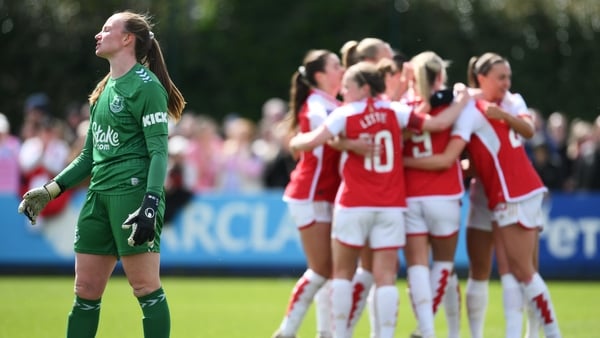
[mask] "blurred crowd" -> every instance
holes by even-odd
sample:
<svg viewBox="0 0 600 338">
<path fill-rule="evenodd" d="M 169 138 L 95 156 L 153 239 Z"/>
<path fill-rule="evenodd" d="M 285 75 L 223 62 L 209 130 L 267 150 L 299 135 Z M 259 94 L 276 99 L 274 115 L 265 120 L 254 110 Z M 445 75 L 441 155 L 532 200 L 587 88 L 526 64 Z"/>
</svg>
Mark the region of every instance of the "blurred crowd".
<svg viewBox="0 0 600 338">
<path fill-rule="evenodd" d="M 263 104 L 261 117 L 257 122 L 234 113 L 227 115 L 220 122 L 209 116 L 196 113 L 191 110 L 186 111 L 181 120 L 170 125 L 169 152 L 169 172 L 165 187 L 168 195 L 167 203 L 176 206 L 183 205 L 192 195 L 219 192 L 236 194 L 285 187 L 296 163 L 287 146 L 290 133 L 284 122 L 289 105 L 284 99 L 270 98 Z M 11 133 L 10 123 L 4 114 L 0 114 L 0 193 L 21 195 L 30 188 L 40 186 L 62 170 L 80 151 L 87 133 L 90 107 L 86 104 L 71 104 L 63 114 L 56 114 L 50 110 L 50 99 L 43 93 L 36 93 L 29 96 L 24 104 L 23 123 L 18 133 Z M 577 118 L 570 120 L 565 113 L 553 112 L 547 116 L 531 108 L 536 124 L 536 134 L 526 145 L 531 160 L 544 182 L 551 191 L 575 192 L 600 191 L 600 116 L 594 121 L 587 121 Z M 47 216 L 60 211 L 69 198 L 69 194 L 64 194 L 43 211 Z M 173 212 L 177 208 L 166 208 Z"/>
<path fill-rule="evenodd" d="M 576 118 L 570 120 L 564 112 L 554 112 L 546 117 L 540 111 L 530 108 L 534 117 L 535 129 L 535 134 L 526 144 L 526 150 L 536 170 L 550 191 L 576 192 L 600 191 L 600 115 L 592 122 Z"/>
<path fill-rule="evenodd" d="M 234 113 L 226 115 L 221 123 L 209 116 L 195 113 L 192 109 L 184 112 L 181 120 L 170 125 L 169 148 L 169 170 L 165 185 L 167 196 L 167 219 L 193 195 L 209 193 L 239 193 L 254 192 L 271 188 L 284 188 L 296 163 L 287 148 L 289 131 L 282 122 L 288 109 L 287 102 L 278 98 L 272 98 L 263 103 L 261 119 L 257 122 Z M 61 115 L 51 111 L 50 99 L 43 93 L 36 93 L 29 96 L 24 104 L 23 121 L 20 130 L 11 132 L 10 123 L 5 115 L 0 112 L 0 194 L 13 194 L 20 196 L 29 189 L 42 185 L 55 176 L 79 154 L 85 141 L 89 123 L 89 105 L 72 103 Z M 41 216 L 50 216 L 61 211 L 70 197 L 71 189 L 49 204 Z"/>
</svg>

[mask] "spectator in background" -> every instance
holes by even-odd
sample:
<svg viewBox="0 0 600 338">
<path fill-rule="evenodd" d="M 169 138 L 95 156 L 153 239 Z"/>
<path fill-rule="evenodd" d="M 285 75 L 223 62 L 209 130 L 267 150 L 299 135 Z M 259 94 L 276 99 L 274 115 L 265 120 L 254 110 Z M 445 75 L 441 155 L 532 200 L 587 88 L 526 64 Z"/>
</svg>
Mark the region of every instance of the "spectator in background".
<svg viewBox="0 0 600 338">
<path fill-rule="evenodd" d="M 0 179 L 0 194 L 12 194 L 16 196 L 20 196 L 20 179 L 19 156 L 21 144 L 19 139 L 10 133 L 10 125 L 8 120 L 4 114 L 0 113 L 0 166 L 1 170 Z"/>
<path fill-rule="evenodd" d="M 69 144 L 64 140 L 63 135 L 64 122 L 57 119 L 46 117 L 40 124 L 38 133 L 24 140 L 19 155 L 19 162 L 22 175 L 22 180 L 21 195 L 29 190 L 43 185 L 65 168 L 68 162 L 71 150 Z M 66 206 L 72 191 L 66 191 L 49 203 L 39 215 L 43 217 L 48 217 L 56 215 L 62 211 Z"/>
<path fill-rule="evenodd" d="M 272 157 L 264 159 L 265 163 L 262 176 L 263 186 L 266 188 L 285 188 L 289 182 L 291 173 L 294 170 L 297 163 L 289 148 L 289 139 L 293 136 L 285 125 L 280 123 L 274 127 L 273 134 L 274 139 L 273 140 L 277 147 L 277 150 Z"/>
<path fill-rule="evenodd" d="M 552 141 L 556 152 L 560 158 L 561 184 L 561 189 L 570 190 L 572 186 L 572 179 L 573 161 L 568 154 L 568 133 L 569 123 L 566 114 L 556 111 L 549 115 L 546 123 L 547 135 Z"/>
<path fill-rule="evenodd" d="M 83 149 L 84 148 L 88 130 L 90 122 L 88 117 L 82 120 L 77 126 L 75 133 L 75 137 L 74 141 L 70 145 L 70 152 L 67 163 L 69 163 L 76 159 Z M 87 189 L 89 185 L 90 181 L 90 176 L 78 184 L 73 190 L 77 188 L 83 189 Z"/>
<path fill-rule="evenodd" d="M 272 127 L 282 121 L 286 115 L 288 108 L 288 103 L 284 100 L 280 98 L 274 97 L 269 99 L 263 104 L 262 109 L 262 115 L 261 119 L 259 123 L 259 137 L 265 139 L 269 140 L 272 135 Z"/>
<path fill-rule="evenodd" d="M 563 181 L 561 170 L 562 164 L 562 160 L 557 150 L 557 143 L 550 135 L 546 120 L 540 111 L 534 108 L 528 108 L 533 123 L 534 131 L 533 136 L 524 143 L 527 154 L 540 177 L 547 188 L 551 190 L 562 189 Z"/>
<path fill-rule="evenodd" d="M 563 180 L 561 169 L 560 157 L 551 152 L 549 143 L 542 140 L 534 140 L 534 142 L 530 142 L 529 145 L 531 153 L 531 159 L 534 167 L 546 187 L 552 191 L 558 190 L 562 188 Z"/>
<path fill-rule="evenodd" d="M 592 124 L 579 118 L 575 118 L 569 125 L 569 129 L 567 143 L 567 156 L 571 162 L 572 166 L 571 176 L 568 179 L 565 190 L 571 192 L 576 190 L 575 165 L 581 155 L 581 147 L 587 140 L 591 134 Z"/>
<path fill-rule="evenodd" d="M 75 129 L 75 137 L 71 145 L 71 149 L 69 157 L 68 162 L 70 162 L 76 158 L 84 147 L 87 134 L 87 130 L 89 129 L 89 125 L 90 123 L 89 119 L 84 119 L 78 123 Z"/>
<path fill-rule="evenodd" d="M 261 159 L 252 151 L 252 143 L 255 139 L 256 127 L 254 123 L 248 119 L 240 117 L 231 117 L 225 124 L 224 129 L 225 139 L 219 161 L 219 166 L 217 174 L 217 186 L 220 191 L 231 193 L 259 191 L 262 187 L 260 179 L 264 165 Z"/>
<path fill-rule="evenodd" d="M 290 137 L 289 128 L 282 123 L 288 109 L 287 102 L 279 98 L 270 98 L 263 104 L 262 111 L 262 117 L 259 123 L 259 135 L 252 145 L 253 151 L 261 158 L 264 163 L 264 169 L 262 173 L 262 183 L 265 188 L 285 188 L 289 180 L 290 173 L 295 167 L 296 161 L 289 150 L 288 143 Z"/>
<path fill-rule="evenodd" d="M 197 114 L 195 111 L 189 110 L 185 110 L 182 115 L 179 121 L 174 121 L 170 120 L 169 131 L 169 135 L 172 136 L 179 135 L 184 137 L 188 139 L 191 139 L 194 132 L 195 121 Z"/>
<path fill-rule="evenodd" d="M 168 160 L 167 175 L 165 183 L 165 204 L 164 225 L 170 224 L 172 220 L 180 209 L 185 206 L 193 196 L 190 186 L 185 184 L 184 178 L 187 164 L 185 155 L 189 142 L 187 138 L 181 135 L 175 135 L 169 138 L 168 147 Z"/>
<path fill-rule="evenodd" d="M 83 109 L 81 104 L 77 102 L 72 102 L 67 105 L 65 112 L 66 124 L 65 139 L 69 144 L 73 144 L 78 139 L 77 130 L 81 122 L 85 120 L 89 119 L 89 113 L 87 116 L 83 114 Z"/>
<path fill-rule="evenodd" d="M 596 119 L 594 124 L 582 121 L 579 128 L 575 128 L 576 132 L 576 138 L 578 135 L 578 148 L 573 167 L 573 173 L 574 187 L 575 191 L 583 191 L 587 192 L 600 190 L 600 116 Z"/>
<path fill-rule="evenodd" d="M 211 117 L 203 115 L 196 116 L 187 112 L 181 122 L 177 124 L 175 129 L 181 136 L 185 137 L 188 141 L 184 155 L 186 164 L 183 170 L 183 185 L 195 193 L 213 192 L 217 187 L 217 181 L 219 170 L 223 141 L 218 132 L 218 128 L 217 124 Z"/>
<path fill-rule="evenodd" d="M 34 93 L 26 99 L 24 107 L 24 118 L 20 134 L 21 140 L 25 140 L 31 137 L 38 135 L 44 123 L 44 121 L 50 117 L 50 102 L 48 96 L 44 93 Z"/>
<path fill-rule="evenodd" d="M 533 136 L 525 141 L 525 149 L 529 158 L 533 160 L 533 147 L 542 143 L 546 143 L 551 152 L 555 148 L 554 141 L 549 135 L 546 126 L 546 121 L 543 116 L 541 112 L 537 109 L 533 108 L 528 108 L 528 111 L 531 117 L 533 124 L 534 132 Z"/>
</svg>

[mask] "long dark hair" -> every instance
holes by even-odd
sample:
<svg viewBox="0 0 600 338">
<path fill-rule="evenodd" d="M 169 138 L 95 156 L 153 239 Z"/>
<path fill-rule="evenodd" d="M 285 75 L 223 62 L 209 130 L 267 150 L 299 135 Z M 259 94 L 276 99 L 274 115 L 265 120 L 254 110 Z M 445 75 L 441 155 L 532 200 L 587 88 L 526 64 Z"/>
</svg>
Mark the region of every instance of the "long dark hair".
<svg viewBox="0 0 600 338">
<path fill-rule="evenodd" d="M 298 124 L 298 115 L 304 103 L 308 97 L 312 87 L 317 87 L 315 76 L 316 72 L 324 72 L 325 70 L 327 58 L 334 53 L 328 50 L 321 49 L 317 50 L 312 50 L 308 51 L 301 66 L 294 73 L 291 79 L 289 111 L 290 127 L 294 130 Z"/>
</svg>

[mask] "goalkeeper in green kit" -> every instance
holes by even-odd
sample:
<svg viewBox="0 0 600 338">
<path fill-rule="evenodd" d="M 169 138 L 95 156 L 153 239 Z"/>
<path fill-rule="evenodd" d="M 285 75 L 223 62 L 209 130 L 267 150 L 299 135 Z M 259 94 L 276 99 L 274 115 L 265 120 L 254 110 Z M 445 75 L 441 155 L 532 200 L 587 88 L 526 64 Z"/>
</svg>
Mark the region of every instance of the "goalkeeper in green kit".
<svg viewBox="0 0 600 338">
<path fill-rule="evenodd" d="M 76 227 L 74 247 L 75 253 L 75 300 L 68 318 L 66 338 L 82 338 L 95 337 L 98 326 L 102 294 L 118 260 L 121 260 L 124 271 L 143 312 L 143 329 L 145 338 L 164 338 L 170 336 L 170 316 L 165 293 L 162 288 L 160 278 L 160 236 L 165 205 L 163 189 L 167 168 L 168 118 L 178 119 L 185 105 L 184 98 L 169 77 L 159 44 L 151 30 L 151 24 L 146 16 L 126 11 L 113 14 L 96 35 L 96 55 L 109 61 L 110 71 L 99 83 L 90 96 L 90 124 L 85 145 L 80 155 L 52 180 L 43 186 L 26 192 L 18 209 L 34 224 L 39 213 L 48 202 L 91 175 L 91 182 Z"/>
</svg>

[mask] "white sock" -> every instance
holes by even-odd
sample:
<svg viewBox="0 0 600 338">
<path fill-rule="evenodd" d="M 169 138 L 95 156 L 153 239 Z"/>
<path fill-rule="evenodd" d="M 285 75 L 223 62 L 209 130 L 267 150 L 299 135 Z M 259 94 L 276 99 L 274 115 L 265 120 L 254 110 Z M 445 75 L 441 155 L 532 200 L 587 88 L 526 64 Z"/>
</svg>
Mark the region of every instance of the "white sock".
<svg viewBox="0 0 600 338">
<path fill-rule="evenodd" d="M 296 283 L 292 292 L 288 306 L 287 312 L 279 328 L 280 333 L 284 336 L 295 336 L 300 325 L 316 293 L 326 281 L 325 277 L 320 276 L 310 269 L 308 269 Z"/>
<path fill-rule="evenodd" d="M 445 311 L 448 329 L 448 338 L 459 338 L 460 334 L 461 314 L 461 303 L 460 286 L 458 278 L 455 272 L 449 277 L 446 293 L 443 300 L 443 304 Z"/>
<path fill-rule="evenodd" d="M 374 301 L 375 315 L 377 327 L 376 331 L 377 333 L 377 338 L 393 338 L 395 331 L 398 312 L 399 296 L 398 289 L 394 286 L 383 286 L 375 288 L 374 295 Z"/>
<path fill-rule="evenodd" d="M 417 319 L 419 329 L 423 337 L 433 336 L 435 332 L 430 281 L 430 272 L 428 266 L 419 265 L 415 265 L 407 268 L 407 273 L 410 296 Z"/>
<path fill-rule="evenodd" d="M 523 284 L 524 294 L 531 307 L 535 310 L 536 314 L 541 321 L 544 332 L 546 338 L 558 338 L 562 337 L 561 334 L 556 316 L 547 286 L 544 281 L 538 273 L 535 273 L 531 281 L 527 284 Z"/>
<path fill-rule="evenodd" d="M 512 274 L 508 273 L 501 276 L 501 280 L 503 300 L 503 305 L 505 320 L 505 338 L 520 338 L 522 332 L 523 310 L 523 292 L 517 280 Z"/>
<path fill-rule="evenodd" d="M 349 316 L 352 305 L 352 282 L 344 279 L 333 279 L 331 283 L 331 294 L 332 316 L 332 320 L 333 338 L 344 338 L 348 337 L 348 332 Z"/>
<path fill-rule="evenodd" d="M 359 267 L 356 272 L 353 278 L 352 283 L 352 311 L 349 315 L 349 332 L 352 333 L 361 316 L 367 302 L 368 295 L 373 284 L 373 276 L 370 272 Z"/>
<path fill-rule="evenodd" d="M 453 262 L 434 261 L 431 268 L 430 278 L 430 282 L 432 294 L 433 310 L 434 315 L 436 314 L 447 290 L 449 279 L 452 272 Z"/>
<path fill-rule="evenodd" d="M 331 280 L 327 280 L 323 286 L 319 290 L 315 296 L 315 307 L 317 330 L 318 334 L 322 336 L 331 336 L 331 301 L 330 294 Z"/>
<path fill-rule="evenodd" d="M 371 331 L 370 336 L 372 338 L 379 338 L 378 327 L 376 316 L 375 299 L 376 289 L 375 285 L 371 285 L 367 298 L 367 303 L 369 322 Z M 354 325 L 351 332 L 353 333 Z"/>
<path fill-rule="evenodd" d="M 488 296 L 489 280 L 479 281 L 469 278 L 467 282 L 466 291 L 466 300 L 468 320 L 472 338 L 483 338 L 483 326 L 485 318 L 488 300 Z"/>
<path fill-rule="evenodd" d="M 538 317 L 535 310 L 530 303 L 525 301 L 524 303 L 527 313 L 526 329 L 525 338 L 539 338 L 539 333 L 541 325 L 540 319 Z"/>
</svg>

